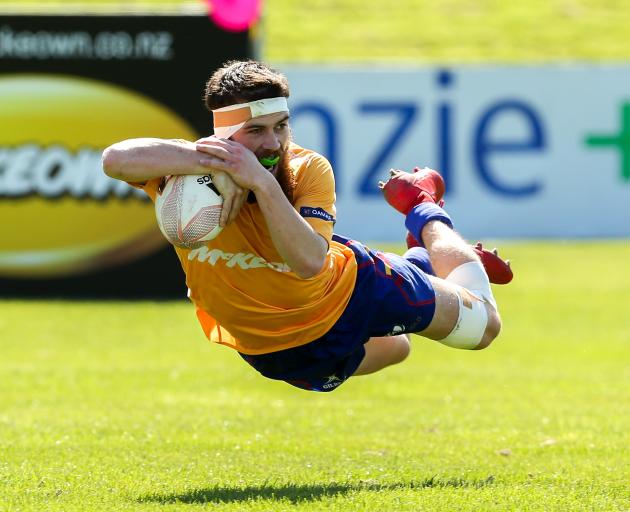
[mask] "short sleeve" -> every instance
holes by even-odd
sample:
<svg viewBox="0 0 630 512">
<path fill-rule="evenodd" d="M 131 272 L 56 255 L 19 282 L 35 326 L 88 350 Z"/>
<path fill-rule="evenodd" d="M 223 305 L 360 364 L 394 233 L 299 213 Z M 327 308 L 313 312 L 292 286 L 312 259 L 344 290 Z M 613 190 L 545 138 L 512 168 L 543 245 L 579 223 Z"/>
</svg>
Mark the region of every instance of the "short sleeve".
<svg viewBox="0 0 630 512">
<path fill-rule="evenodd" d="M 297 185 L 294 194 L 294 207 L 310 226 L 330 243 L 332 237 L 334 224 L 336 220 L 335 195 L 335 182 L 332 168 L 328 160 L 319 154 L 313 153 L 305 161 L 297 171 L 296 176 Z"/>
</svg>

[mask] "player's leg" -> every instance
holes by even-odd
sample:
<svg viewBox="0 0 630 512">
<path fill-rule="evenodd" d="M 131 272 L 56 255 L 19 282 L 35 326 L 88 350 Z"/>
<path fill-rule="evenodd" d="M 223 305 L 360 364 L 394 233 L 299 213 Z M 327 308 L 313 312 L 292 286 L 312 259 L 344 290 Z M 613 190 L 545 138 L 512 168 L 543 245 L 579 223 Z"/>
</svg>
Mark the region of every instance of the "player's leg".
<svg viewBox="0 0 630 512">
<path fill-rule="evenodd" d="M 395 170 L 390 170 L 390 179 L 385 183 L 381 181 L 379 185 L 382 190 L 386 200 L 390 205 L 407 217 L 414 207 L 422 203 L 434 203 L 441 207 L 444 203 L 442 198 L 445 191 L 445 184 L 439 173 L 431 169 L 422 169 L 415 167 L 412 173 Z M 471 248 L 478 256 L 491 282 L 497 284 L 507 284 L 512 280 L 513 276 L 509 261 L 505 261 L 500 258 L 496 250 L 490 251 L 483 248 L 483 244 L 479 243 Z M 419 233 L 412 230 L 407 233 L 406 241 L 408 249 L 424 245 L 423 244 Z"/>
<path fill-rule="evenodd" d="M 472 262 L 480 264 L 480 259 L 470 246 L 452 228 L 451 222 L 446 216 L 444 211 L 436 205 L 429 203 L 425 203 L 415 208 L 408 216 L 407 225 L 418 228 L 430 260 L 434 275 L 445 280 L 453 270 L 462 265 Z"/>
<path fill-rule="evenodd" d="M 429 277 L 435 294 L 436 305 L 433 319 L 427 328 L 418 333 L 424 337 L 440 341 L 448 345 L 460 348 L 477 349 L 486 348 L 498 333 L 499 319 L 495 309 L 478 300 L 477 309 L 484 308 L 487 321 L 482 334 L 472 333 L 473 341 L 467 342 L 462 346 L 461 335 L 457 337 L 457 344 L 451 344 L 449 336 L 455 328 L 460 316 L 460 298 L 462 294 L 467 303 L 477 299 L 471 294 L 466 295 L 466 290 L 443 279 Z M 423 226 L 422 235 L 427 244 L 426 248 L 411 249 L 405 254 L 404 258 L 430 276 L 436 275 L 446 277 L 455 269 L 470 262 L 479 262 L 477 255 L 448 225 L 440 221 L 430 221 Z M 385 337 L 373 337 L 364 345 L 365 356 L 354 375 L 364 375 L 376 372 L 388 366 L 402 362 L 409 354 L 411 348 L 408 334 Z M 431 260 L 437 261 L 434 269 L 431 264 Z M 470 337 L 470 333 L 464 333 L 463 337 Z"/>
<path fill-rule="evenodd" d="M 423 239 L 427 245 L 427 249 L 410 253 L 405 258 L 427 274 L 435 294 L 435 311 L 432 319 L 427 328 L 417 333 L 422 336 L 455 348 L 480 350 L 487 347 L 498 334 L 500 330 L 501 322 L 489 289 L 489 284 L 475 252 L 447 225 L 437 220 L 427 223 L 422 231 Z M 364 345 L 365 355 L 354 376 L 364 375 L 376 372 L 388 366 L 402 362 L 409 354 L 411 349 L 409 335 L 402 334 L 397 336 L 373 337 Z M 426 253 L 430 254 L 437 263 L 435 273 L 439 276 L 458 279 L 473 289 L 472 294 L 465 286 L 434 276 Z M 483 299 L 482 294 L 490 297 L 490 301 Z"/>
<path fill-rule="evenodd" d="M 457 348 L 473 349 L 486 347 L 500 331 L 500 321 L 487 274 L 476 252 L 453 230 L 450 218 L 439 205 L 444 191 L 444 183 L 440 175 L 432 170 L 428 169 L 421 172 L 407 173 L 399 171 L 393 172 L 387 183 L 382 183 L 381 188 L 388 203 L 406 216 L 405 224 L 412 237 L 420 241 L 427 250 L 435 275 L 442 279 L 430 278 L 435 290 L 436 309 L 430 325 L 419 334 Z"/>
<path fill-rule="evenodd" d="M 496 308 L 486 301 L 480 299 L 478 294 L 471 293 L 468 289 L 438 278 L 430 278 L 434 287 L 436 298 L 436 304 L 435 315 L 427 328 L 416 333 L 422 336 L 439 342 L 453 348 L 472 350 L 479 350 L 487 347 L 499 334 L 501 327 L 501 320 Z"/>
<path fill-rule="evenodd" d="M 491 283 L 504 285 L 511 282 L 513 278 L 513 273 L 511 267 L 510 260 L 504 260 L 500 257 L 496 248 L 489 250 L 484 248 L 482 242 L 477 242 L 472 248 L 479 258 L 488 276 Z M 406 244 L 409 250 L 405 253 L 404 257 L 415 263 L 420 255 L 420 262 L 427 261 L 431 270 L 427 273 L 434 274 L 430 265 L 430 260 L 425 248 L 421 244 L 421 243 L 407 231 Z M 421 263 L 418 268 L 425 270 L 425 266 Z"/>
<path fill-rule="evenodd" d="M 395 336 L 379 337 L 372 337 L 364 345 L 365 351 L 365 355 L 359 366 L 353 375 L 356 376 L 370 374 L 378 371 L 384 368 L 401 362 L 406 359 L 410 352 L 411 348 L 409 335 L 405 334 L 400 334 Z"/>
<path fill-rule="evenodd" d="M 417 207 L 407 217 L 417 214 L 425 219 L 413 219 L 407 223 L 412 229 L 420 224 L 420 235 L 429 254 L 436 277 L 430 277 L 436 295 L 436 310 L 432 321 L 426 329 L 418 334 L 456 348 L 479 349 L 487 347 L 498 334 L 501 326 L 500 319 L 487 275 L 475 251 L 445 222 L 441 220 L 423 221 L 429 217 L 442 215 L 437 206 L 428 204 Z"/>
<path fill-rule="evenodd" d="M 435 340 L 452 347 L 477 350 L 487 347 L 498 334 L 500 327 L 500 319 L 495 307 L 490 303 L 480 299 L 480 292 L 475 288 L 481 288 L 484 295 L 491 297 L 489 283 L 476 254 L 448 225 L 440 221 L 430 221 L 423 226 L 422 235 L 427 245 L 427 249 L 418 247 L 407 252 L 403 258 L 427 275 L 435 296 L 435 310 L 432 320 L 424 330 L 418 332 L 421 336 Z M 353 375 L 364 375 L 376 372 L 388 366 L 402 362 L 409 354 L 411 348 L 409 335 L 402 334 L 397 336 L 373 337 L 364 345 L 365 355 L 361 363 Z M 464 278 L 472 272 L 472 276 L 481 279 L 481 285 L 474 280 L 464 279 L 464 283 L 476 290 L 477 295 L 472 294 L 463 286 L 434 276 L 450 277 L 455 271 L 455 279 L 464 269 Z M 431 258 L 438 263 L 435 270 L 431 264 Z"/>
<path fill-rule="evenodd" d="M 512 276 L 509 262 L 505 262 L 498 257 L 496 250 L 490 251 L 484 250 L 480 243 L 475 246 L 469 246 L 480 259 L 486 273 L 490 279 L 490 282 L 498 284 L 506 284 L 510 281 Z M 409 248 L 402 257 L 419 268 L 426 274 L 432 276 L 436 276 L 436 272 L 433 268 L 429 253 L 426 248 L 416 245 Z M 489 271 L 489 267 L 494 270 L 495 281 L 490 278 L 492 270 Z M 446 245 L 447 253 L 450 249 L 450 245 Z M 436 243 L 435 250 L 439 250 L 439 246 Z M 446 277 L 443 272 L 442 277 Z M 467 256 L 470 257 L 470 252 Z"/>
</svg>

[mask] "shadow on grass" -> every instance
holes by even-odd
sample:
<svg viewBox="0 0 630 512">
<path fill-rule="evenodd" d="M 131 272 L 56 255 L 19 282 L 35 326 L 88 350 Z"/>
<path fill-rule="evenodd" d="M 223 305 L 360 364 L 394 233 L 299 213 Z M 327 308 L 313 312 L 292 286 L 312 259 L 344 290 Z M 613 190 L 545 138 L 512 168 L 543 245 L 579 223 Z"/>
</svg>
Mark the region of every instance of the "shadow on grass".
<svg viewBox="0 0 630 512">
<path fill-rule="evenodd" d="M 434 476 L 425 480 L 402 483 L 381 484 L 374 482 L 348 483 L 308 484 L 303 485 L 293 484 L 276 484 L 268 483 L 258 486 L 234 487 L 226 487 L 216 486 L 211 488 L 195 489 L 183 493 L 146 495 L 138 498 L 139 502 L 152 502 L 166 504 L 183 503 L 187 504 L 240 502 L 262 500 L 287 500 L 294 504 L 302 502 L 315 501 L 330 497 L 361 491 L 375 492 L 397 490 L 408 490 L 428 488 L 475 488 L 479 489 L 491 485 L 494 481 L 494 477 L 490 476 L 481 480 L 468 480 L 460 478 L 442 480 Z"/>
</svg>

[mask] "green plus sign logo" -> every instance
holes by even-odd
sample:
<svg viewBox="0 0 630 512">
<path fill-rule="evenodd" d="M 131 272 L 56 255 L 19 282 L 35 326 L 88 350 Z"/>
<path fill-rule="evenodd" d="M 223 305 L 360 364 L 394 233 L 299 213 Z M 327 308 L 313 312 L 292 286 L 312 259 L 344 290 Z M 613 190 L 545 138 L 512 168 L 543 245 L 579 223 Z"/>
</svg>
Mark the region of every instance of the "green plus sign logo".
<svg viewBox="0 0 630 512">
<path fill-rule="evenodd" d="M 590 135 L 585 140 L 587 145 L 595 147 L 609 147 L 619 150 L 621 157 L 621 176 L 624 181 L 630 181 L 630 103 L 623 103 L 621 111 L 621 128 L 618 134 L 610 135 Z"/>
</svg>

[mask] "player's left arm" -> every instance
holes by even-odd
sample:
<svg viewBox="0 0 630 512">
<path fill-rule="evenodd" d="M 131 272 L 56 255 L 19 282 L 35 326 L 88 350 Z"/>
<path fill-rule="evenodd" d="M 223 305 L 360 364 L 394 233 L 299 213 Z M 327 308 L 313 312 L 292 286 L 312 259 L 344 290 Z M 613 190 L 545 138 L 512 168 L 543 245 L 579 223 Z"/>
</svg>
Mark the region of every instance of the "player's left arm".
<svg viewBox="0 0 630 512">
<path fill-rule="evenodd" d="M 309 224 L 296 210 L 287 199 L 277 181 L 275 179 L 265 181 L 260 187 L 254 190 L 258 202 L 265 217 L 270 234 L 276 248 L 285 261 L 296 274 L 305 279 L 315 276 L 322 270 L 328 249 L 328 241 Z"/>
<path fill-rule="evenodd" d="M 258 203 L 265 218 L 270 235 L 277 251 L 292 270 L 304 280 L 316 275 L 323 269 L 329 242 L 303 219 L 286 197 L 274 176 L 262 166 L 254 154 L 244 146 L 234 141 L 217 139 L 210 144 L 204 144 L 202 149 L 206 154 L 202 159 L 202 165 L 210 165 L 229 174 L 238 185 L 255 193 Z"/>
</svg>

